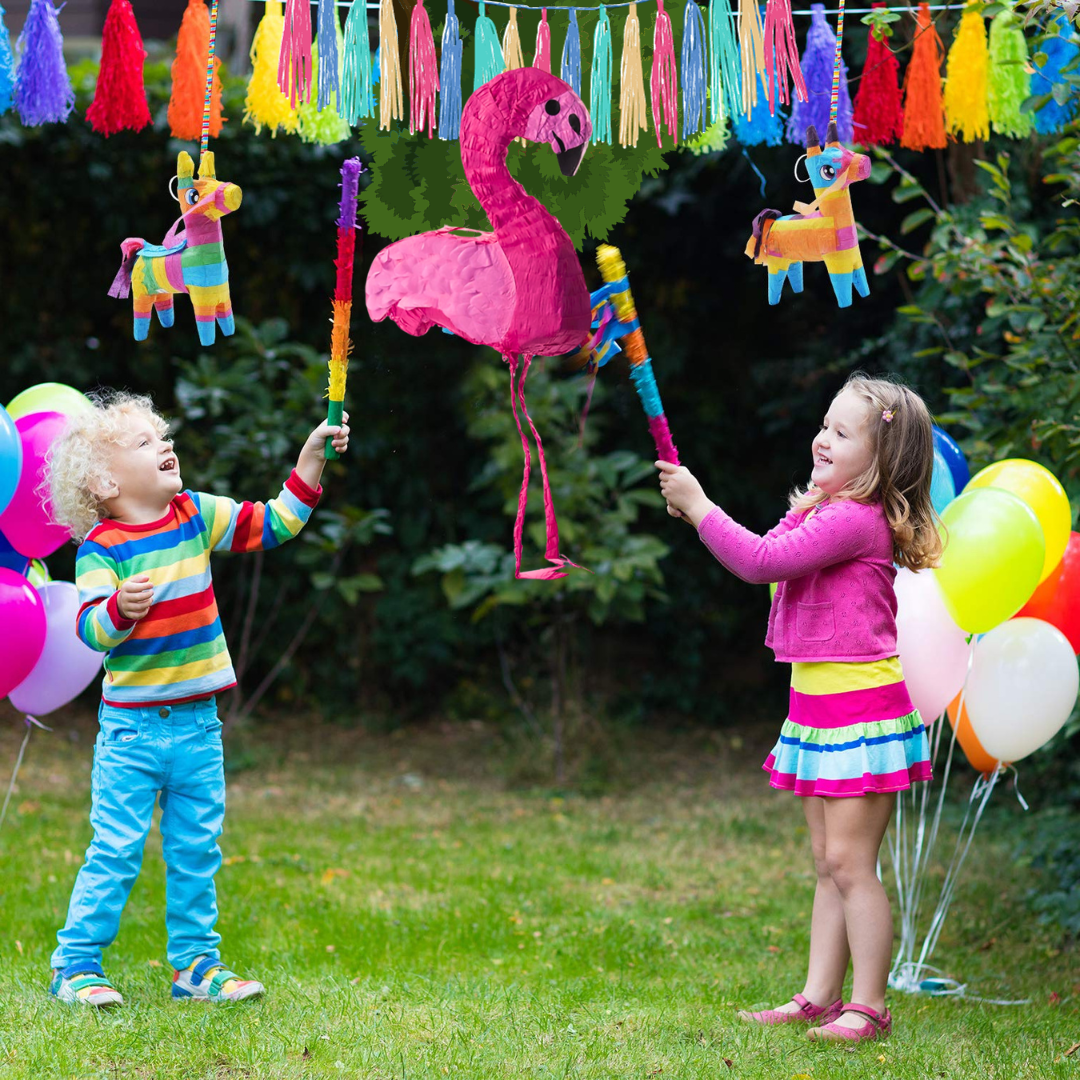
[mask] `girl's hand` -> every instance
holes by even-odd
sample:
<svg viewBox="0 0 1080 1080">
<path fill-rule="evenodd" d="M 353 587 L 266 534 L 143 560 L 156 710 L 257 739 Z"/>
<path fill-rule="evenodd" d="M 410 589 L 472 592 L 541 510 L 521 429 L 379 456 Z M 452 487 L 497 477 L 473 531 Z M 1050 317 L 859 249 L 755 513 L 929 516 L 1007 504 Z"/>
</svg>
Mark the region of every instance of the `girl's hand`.
<svg viewBox="0 0 1080 1080">
<path fill-rule="evenodd" d="M 340 455 L 344 454 L 348 447 L 350 428 L 347 422 L 349 417 L 349 413 L 343 413 L 343 423 L 339 426 L 322 423 L 308 436 L 301 450 L 296 467 L 297 474 L 312 488 L 318 488 L 326 461 L 325 452 L 325 442 L 329 438 L 334 449 Z"/>
<path fill-rule="evenodd" d="M 125 580 L 118 589 L 117 604 L 120 615 L 124 618 L 134 621 L 141 620 L 149 611 L 153 603 L 153 586 L 148 575 L 140 574 Z"/>
<path fill-rule="evenodd" d="M 687 468 L 662 461 L 655 461 L 655 465 L 660 473 L 660 487 L 668 505 L 668 513 L 674 516 L 683 516 L 696 527 L 700 525 L 701 520 L 714 508 L 714 504 L 706 496 L 700 484 Z"/>
</svg>

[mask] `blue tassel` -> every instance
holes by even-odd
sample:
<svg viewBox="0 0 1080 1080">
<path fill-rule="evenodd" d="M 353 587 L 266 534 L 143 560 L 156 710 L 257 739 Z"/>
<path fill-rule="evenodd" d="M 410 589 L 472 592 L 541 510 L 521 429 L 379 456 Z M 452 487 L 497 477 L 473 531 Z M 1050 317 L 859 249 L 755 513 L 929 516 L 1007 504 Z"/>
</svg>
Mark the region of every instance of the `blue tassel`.
<svg viewBox="0 0 1080 1080">
<path fill-rule="evenodd" d="M 20 58 L 14 102 L 24 125 L 31 126 L 65 121 L 74 107 L 74 94 L 63 57 L 63 43 L 57 11 L 52 0 L 33 0 L 22 32 L 18 40 Z"/>
<path fill-rule="evenodd" d="M 448 10 L 443 33 L 440 76 L 440 109 L 438 129 L 438 138 L 445 140 L 455 140 L 459 139 L 462 106 L 461 91 L 461 71 L 463 44 L 459 31 L 459 22 L 454 9 L 454 0 L 448 0 Z"/>
<path fill-rule="evenodd" d="M 474 92 L 487 82 L 505 70 L 504 60 L 498 33 L 494 23 L 485 13 L 484 0 L 480 0 L 478 17 L 475 28 L 474 79 Z"/>
<path fill-rule="evenodd" d="M 569 22 L 561 59 L 561 78 L 572 87 L 575 93 L 580 96 L 581 86 L 581 58 L 580 39 L 576 9 L 569 8 Z"/>
<path fill-rule="evenodd" d="M 778 104 L 775 116 L 769 113 L 766 88 L 763 74 L 758 72 L 758 102 L 749 117 L 740 112 L 735 115 L 735 137 L 743 146 L 756 146 L 760 145 L 777 146 L 783 142 L 783 112 Z"/>
<path fill-rule="evenodd" d="M 1039 44 L 1036 51 L 1044 53 L 1048 58 L 1042 67 L 1032 64 L 1031 91 L 1033 96 L 1040 96 L 1051 93 L 1054 84 L 1067 83 L 1061 74 L 1062 69 L 1075 60 L 1080 49 L 1069 38 L 1073 36 L 1072 25 L 1063 12 L 1051 24 L 1046 32 L 1055 34 Z M 1035 128 L 1041 134 L 1051 134 L 1059 131 L 1076 115 L 1076 102 L 1075 91 L 1070 85 L 1067 103 L 1064 107 L 1052 99 L 1034 113 Z M 4 108 L 0 101 L 0 112 Z"/>
<path fill-rule="evenodd" d="M 341 116 L 352 126 L 356 126 L 360 119 L 375 115 L 375 102 L 372 77 L 372 61 L 366 4 L 365 0 L 354 0 L 346 20 L 343 68 L 343 79 Z"/>
<path fill-rule="evenodd" d="M 593 55 L 590 83 L 590 111 L 593 127 L 593 139 L 598 142 L 612 143 L 611 123 L 612 39 L 610 25 L 605 7 L 601 5 L 598 23 L 594 34 Z"/>
<path fill-rule="evenodd" d="M 317 16 L 317 39 L 320 44 L 320 60 L 317 71 L 317 109 L 322 110 L 331 104 L 331 94 L 335 105 L 339 102 L 338 54 L 337 37 L 339 26 L 337 17 L 335 0 L 319 0 Z"/>
<path fill-rule="evenodd" d="M 681 139 L 685 141 L 701 133 L 705 129 L 706 95 L 705 31 L 703 16 L 697 0 L 687 0 L 684 16 L 684 27 L 681 56 L 684 107 Z"/>
<path fill-rule="evenodd" d="M 4 9 L 0 6 L 0 115 L 9 110 L 12 106 L 16 75 L 14 59 L 9 32 L 3 20 Z"/>
<path fill-rule="evenodd" d="M 804 146 L 807 126 L 813 125 L 820 134 L 828 129 L 835 58 L 836 36 L 827 20 L 824 3 L 811 3 L 812 18 L 801 63 L 808 96 L 807 102 L 799 101 L 796 94 L 787 128 L 787 141 L 798 146 Z M 841 59 L 838 93 L 837 129 L 840 141 L 848 144 L 853 138 L 853 110 L 847 84 L 848 74 L 846 66 Z"/>
<path fill-rule="evenodd" d="M 709 0 L 709 57 L 710 61 L 709 88 L 710 124 L 715 125 L 723 115 L 734 117 L 738 115 L 742 107 L 740 51 L 735 31 L 735 20 L 728 0 Z"/>
</svg>

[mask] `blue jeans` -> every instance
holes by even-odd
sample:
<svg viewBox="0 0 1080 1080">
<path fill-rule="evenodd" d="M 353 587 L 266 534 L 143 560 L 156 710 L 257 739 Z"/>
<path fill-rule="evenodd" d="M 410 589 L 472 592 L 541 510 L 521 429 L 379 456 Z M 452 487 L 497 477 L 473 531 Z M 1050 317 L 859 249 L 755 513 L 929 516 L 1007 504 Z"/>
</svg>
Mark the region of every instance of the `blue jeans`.
<svg viewBox="0 0 1080 1080">
<path fill-rule="evenodd" d="M 99 712 L 100 729 L 95 746 L 90 820 L 95 832 L 73 890 L 66 920 L 50 963 L 59 970 L 79 961 L 101 961 L 102 953 L 117 937 L 121 914 L 141 866 L 145 842 L 151 825 L 155 796 L 159 796 L 166 877 L 166 922 L 169 962 L 179 970 L 202 955 L 216 956 L 221 937 L 214 929 L 218 913 L 214 877 L 222 861 L 217 841 L 222 831 L 225 801 L 221 724 L 213 697 L 186 704 L 149 708 L 118 708 L 102 703 Z"/>
</svg>

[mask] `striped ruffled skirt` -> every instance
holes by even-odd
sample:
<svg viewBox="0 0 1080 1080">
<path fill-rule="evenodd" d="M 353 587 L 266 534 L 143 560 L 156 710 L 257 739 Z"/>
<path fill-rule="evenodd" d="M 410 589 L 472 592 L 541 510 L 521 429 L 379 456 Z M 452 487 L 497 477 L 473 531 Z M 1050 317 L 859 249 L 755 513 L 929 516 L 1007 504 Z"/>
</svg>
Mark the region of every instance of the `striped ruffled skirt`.
<svg viewBox="0 0 1080 1080">
<path fill-rule="evenodd" d="M 845 797 L 905 790 L 916 782 L 931 780 L 929 746 L 925 727 L 908 694 L 898 657 L 867 663 L 793 663 L 789 714 L 782 727 L 780 737 L 762 767 L 770 774 L 770 786 L 802 796 Z"/>
</svg>

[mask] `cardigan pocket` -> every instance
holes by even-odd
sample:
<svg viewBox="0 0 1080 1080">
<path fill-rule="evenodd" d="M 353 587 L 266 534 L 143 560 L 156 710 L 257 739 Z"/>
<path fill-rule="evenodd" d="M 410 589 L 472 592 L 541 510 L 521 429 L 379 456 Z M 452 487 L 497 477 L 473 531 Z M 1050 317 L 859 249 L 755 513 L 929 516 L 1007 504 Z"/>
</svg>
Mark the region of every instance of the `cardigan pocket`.
<svg viewBox="0 0 1080 1080">
<path fill-rule="evenodd" d="M 830 640 L 834 637 L 835 627 L 833 606 L 831 602 L 808 604 L 799 602 L 797 606 L 796 633 L 801 640 L 811 642 L 821 642 Z"/>
</svg>

